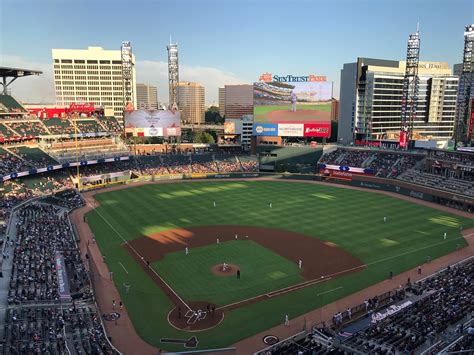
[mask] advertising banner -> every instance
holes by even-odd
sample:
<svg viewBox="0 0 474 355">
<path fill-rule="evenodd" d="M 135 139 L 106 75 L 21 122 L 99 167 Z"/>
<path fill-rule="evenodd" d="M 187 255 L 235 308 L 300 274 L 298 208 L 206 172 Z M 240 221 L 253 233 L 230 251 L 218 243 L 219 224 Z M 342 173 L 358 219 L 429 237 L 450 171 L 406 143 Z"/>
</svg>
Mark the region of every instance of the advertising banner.
<svg viewBox="0 0 474 355">
<path fill-rule="evenodd" d="M 400 148 L 405 148 L 407 145 L 407 132 L 403 131 L 400 132 L 400 137 L 399 144 Z"/>
<path fill-rule="evenodd" d="M 330 137 L 331 133 L 331 122 L 327 121 L 329 122 L 324 122 L 314 123 L 304 124 L 304 128 L 303 135 L 305 137 Z"/>
<path fill-rule="evenodd" d="M 125 112 L 125 133 L 131 134 L 135 136 L 158 137 L 180 135 L 180 112 L 175 110 L 141 110 L 143 109 Z"/>
<path fill-rule="evenodd" d="M 278 136 L 278 125 L 276 124 L 264 123 L 254 124 L 253 127 L 253 135 L 256 136 Z"/>
<path fill-rule="evenodd" d="M 162 127 L 153 127 L 153 126 L 149 128 L 144 128 L 144 136 L 149 137 L 162 137 L 164 132 Z"/>
<path fill-rule="evenodd" d="M 278 124 L 278 136 L 284 136 L 301 137 L 303 136 L 304 126 L 303 124 Z"/>
<path fill-rule="evenodd" d="M 58 252 L 56 252 L 55 258 L 55 262 L 57 274 L 58 282 L 59 294 L 59 298 L 62 300 L 68 300 L 71 298 L 69 284 L 67 276 L 65 262 L 63 256 Z"/>
<path fill-rule="evenodd" d="M 235 126 L 235 122 L 227 121 L 225 122 L 224 123 L 224 134 L 234 134 L 236 133 Z"/>
</svg>

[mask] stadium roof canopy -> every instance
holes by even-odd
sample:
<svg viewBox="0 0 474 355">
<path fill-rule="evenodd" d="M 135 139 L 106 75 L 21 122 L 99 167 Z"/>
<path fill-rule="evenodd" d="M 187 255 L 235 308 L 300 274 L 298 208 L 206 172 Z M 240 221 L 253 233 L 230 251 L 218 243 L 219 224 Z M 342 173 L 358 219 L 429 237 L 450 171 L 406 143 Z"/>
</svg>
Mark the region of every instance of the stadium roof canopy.
<svg viewBox="0 0 474 355">
<path fill-rule="evenodd" d="M 0 66 L 0 77 L 2 78 L 3 94 L 6 95 L 7 93 L 7 87 L 14 81 L 18 78 L 21 77 L 35 75 L 39 75 L 43 73 L 42 71 L 27 69 L 22 68 L 18 68 L 4 67 Z M 7 78 L 12 78 L 8 83 L 7 82 Z"/>
</svg>

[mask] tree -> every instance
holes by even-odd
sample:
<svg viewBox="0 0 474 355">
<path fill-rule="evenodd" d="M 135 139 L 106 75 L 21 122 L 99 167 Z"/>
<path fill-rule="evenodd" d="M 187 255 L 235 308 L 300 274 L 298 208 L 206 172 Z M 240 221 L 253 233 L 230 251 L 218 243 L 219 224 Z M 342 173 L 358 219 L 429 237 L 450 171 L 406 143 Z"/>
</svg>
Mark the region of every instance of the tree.
<svg viewBox="0 0 474 355">
<path fill-rule="evenodd" d="M 223 124 L 224 120 L 223 116 L 222 118 L 219 112 L 219 108 L 216 106 L 211 106 L 206 110 L 205 115 L 205 121 L 206 123 Z"/>
<path fill-rule="evenodd" d="M 207 132 L 195 132 L 193 142 L 196 143 L 207 143 L 211 144 L 215 143 L 214 137 L 211 134 Z"/>
</svg>

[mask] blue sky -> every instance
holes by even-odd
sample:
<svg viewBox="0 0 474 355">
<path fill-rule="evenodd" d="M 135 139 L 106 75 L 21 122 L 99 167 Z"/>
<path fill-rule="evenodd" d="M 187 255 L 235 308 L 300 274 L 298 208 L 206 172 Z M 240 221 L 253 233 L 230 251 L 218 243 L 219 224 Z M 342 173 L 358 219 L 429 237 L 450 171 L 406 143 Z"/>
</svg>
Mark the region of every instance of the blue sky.
<svg viewBox="0 0 474 355">
<path fill-rule="evenodd" d="M 355 61 L 358 56 L 400 60 L 404 60 L 408 34 L 414 31 L 419 21 L 421 32 L 421 60 L 446 61 L 451 65 L 461 61 L 464 25 L 474 22 L 473 0 L 404 0 L 400 1 L 366 0 L 359 1 L 339 0 L 328 1 L 302 0 L 111 0 L 0 0 L 0 65 L 27 65 L 45 70 L 45 77 L 30 85 L 19 83 L 11 87 L 20 99 L 35 101 L 51 101 L 52 88 L 46 87 L 39 93 L 24 88 L 32 85 L 36 91 L 42 85 L 51 85 L 51 48 L 85 48 L 90 45 L 102 46 L 107 49 L 118 49 L 122 40 L 130 40 L 137 60 L 137 73 L 139 81 L 158 85 L 159 97 L 166 101 L 166 47 L 170 34 L 179 45 L 181 70 L 180 80 L 201 81 L 206 87 L 206 101 L 210 103 L 217 99 L 217 87 L 226 83 L 249 83 L 257 79 L 259 74 L 266 71 L 277 74 L 307 74 L 326 75 L 335 85 L 338 96 L 339 76 L 343 63 Z"/>
</svg>

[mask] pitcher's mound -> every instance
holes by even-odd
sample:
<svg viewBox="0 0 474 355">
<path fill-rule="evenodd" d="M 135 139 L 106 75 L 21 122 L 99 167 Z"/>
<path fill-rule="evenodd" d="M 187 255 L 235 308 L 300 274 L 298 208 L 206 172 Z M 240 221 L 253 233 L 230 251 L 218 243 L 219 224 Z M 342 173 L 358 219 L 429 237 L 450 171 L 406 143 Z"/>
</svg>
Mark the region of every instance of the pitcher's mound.
<svg viewBox="0 0 474 355">
<path fill-rule="evenodd" d="M 211 267 L 211 269 L 212 273 L 217 276 L 229 276 L 236 275 L 237 271 L 239 268 L 239 266 L 234 264 L 226 264 L 226 265 L 225 269 L 223 264 L 218 264 Z"/>
</svg>

